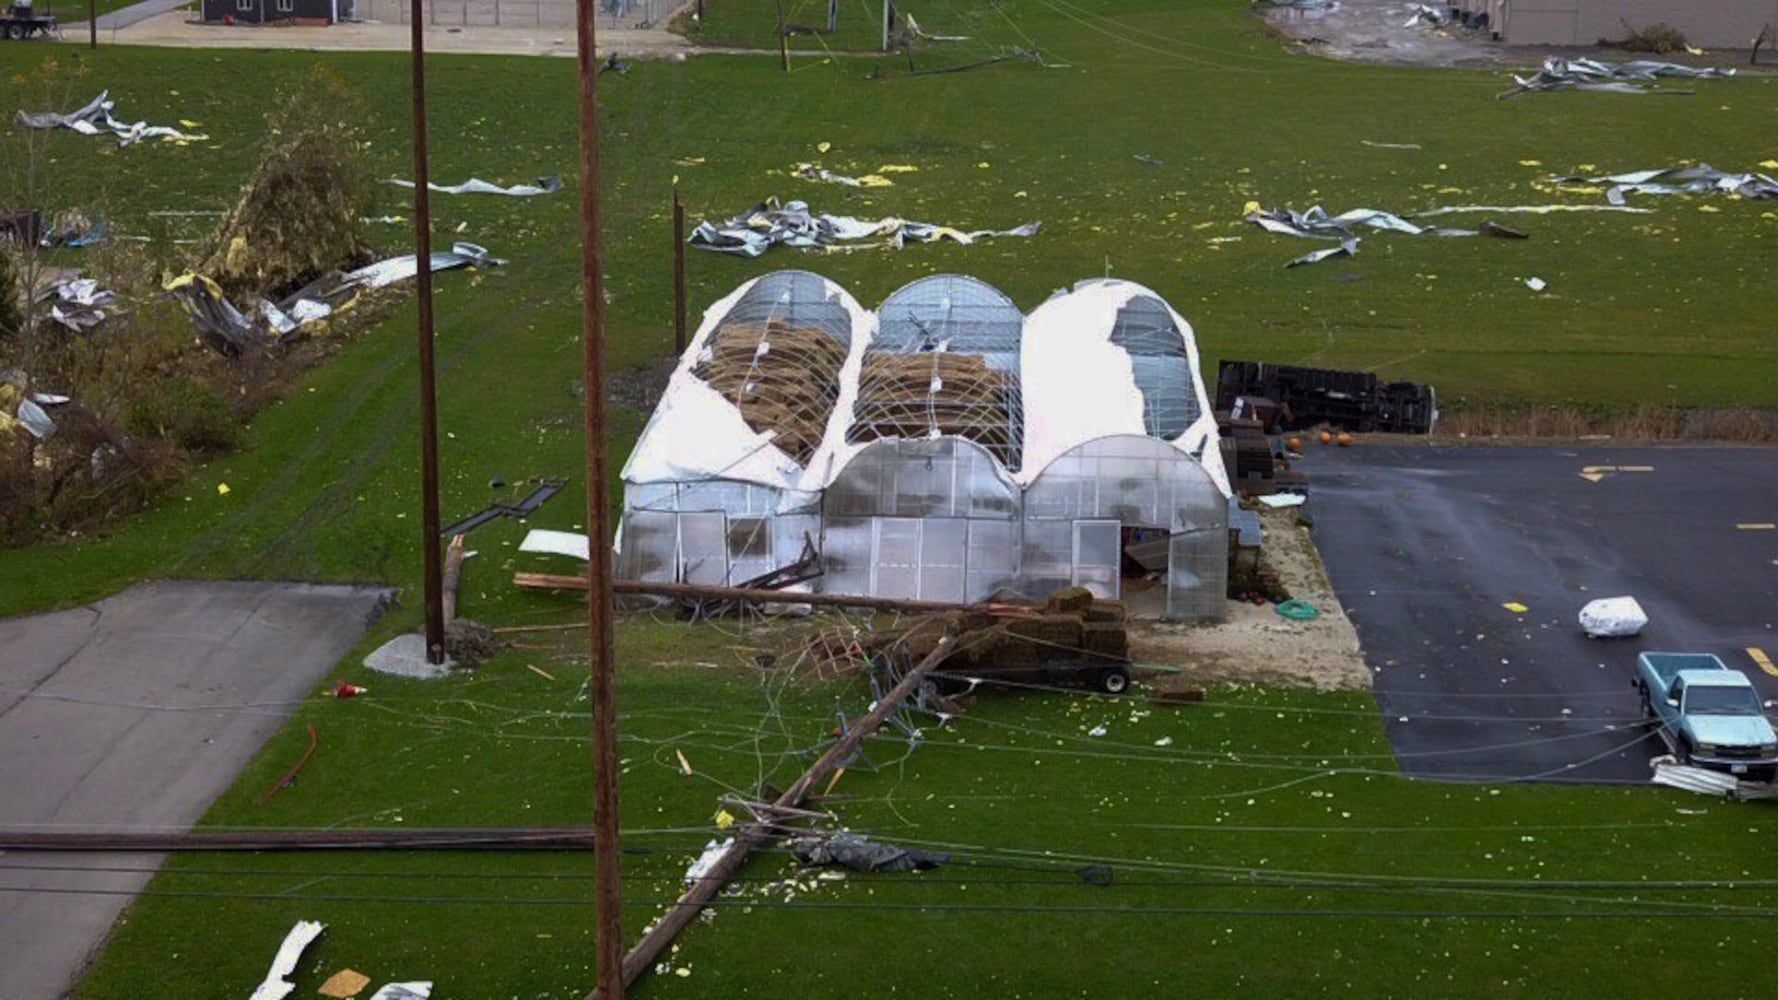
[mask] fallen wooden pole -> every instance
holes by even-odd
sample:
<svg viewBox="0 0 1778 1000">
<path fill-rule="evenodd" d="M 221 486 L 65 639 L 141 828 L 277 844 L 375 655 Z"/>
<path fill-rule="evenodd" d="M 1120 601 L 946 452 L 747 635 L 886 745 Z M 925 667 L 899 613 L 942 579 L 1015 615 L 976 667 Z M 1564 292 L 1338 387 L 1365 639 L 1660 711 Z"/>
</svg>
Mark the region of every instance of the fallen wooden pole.
<svg viewBox="0 0 1778 1000">
<path fill-rule="evenodd" d="M 990 611 L 995 605 L 803 592 L 617 579 L 612 582 L 615 593 L 649 595 L 676 598 L 856 608 L 909 612 Z M 585 590 L 588 586 L 588 577 L 544 573 L 518 572 L 513 576 L 515 586 L 539 589 L 566 589 Z"/>
<path fill-rule="evenodd" d="M 446 550 L 443 574 L 443 621 L 446 626 L 450 625 L 455 619 L 463 565 L 465 557 L 465 536 L 460 533 L 453 536 Z"/>
<path fill-rule="evenodd" d="M 773 838 L 769 831 L 755 823 L 744 824 L 734 841 L 714 863 L 625 954 L 622 967 L 624 987 L 632 985 L 644 971 L 652 967 L 659 955 L 736 873 L 752 851 Z M 956 640 L 947 636 L 865 715 L 854 721 L 834 744 L 765 811 L 781 810 L 795 816 L 812 787 L 847 760 L 867 737 L 881 726 L 919 686 L 922 680 L 950 654 Z M 597 989 L 587 999 L 601 1000 Z"/>
<path fill-rule="evenodd" d="M 591 827 L 525 827 L 513 828 L 369 829 L 282 830 L 102 831 L 0 830 L 0 850 L 77 852 L 274 851 L 357 850 L 588 850 L 594 843 Z"/>
</svg>

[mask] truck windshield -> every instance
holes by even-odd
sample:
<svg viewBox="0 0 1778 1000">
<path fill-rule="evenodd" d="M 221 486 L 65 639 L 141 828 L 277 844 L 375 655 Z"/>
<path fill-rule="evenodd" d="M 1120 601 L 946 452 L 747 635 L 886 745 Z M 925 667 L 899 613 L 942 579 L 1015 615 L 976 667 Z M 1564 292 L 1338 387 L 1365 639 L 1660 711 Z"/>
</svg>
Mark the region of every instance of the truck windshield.
<svg viewBox="0 0 1778 1000">
<path fill-rule="evenodd" d="M 1757 698 L 1752 689 L 1742 687 L 1692 686 L 1687 690 L 1685 710 L 1689 713 L 1704 715 L 1759 715 L 1764 714 Z"/>
</svg>

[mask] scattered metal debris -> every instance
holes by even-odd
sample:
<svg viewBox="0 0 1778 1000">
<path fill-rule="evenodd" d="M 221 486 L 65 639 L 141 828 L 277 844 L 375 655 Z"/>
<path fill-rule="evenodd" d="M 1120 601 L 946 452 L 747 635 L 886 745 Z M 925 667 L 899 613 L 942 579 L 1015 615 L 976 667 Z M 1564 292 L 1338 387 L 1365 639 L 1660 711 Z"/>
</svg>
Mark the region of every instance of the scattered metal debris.
<svg viewBox="0 0 1778 1000">
<path fill-rule="evenodd" d="M 841 831 L 827 836 L 792 838 L 787 845 L 800 863 L 812 866 L 839 865 L 859 872 L 905 872 L 935 868 L 949 861 L 949 854 L 900 847 L 846 831 Z"/>
<path fill-rule="evenodd" d="M 1525 279 L 1524 284 L 1531 290 L 1535 292 L 1542 292 L 1548 287 L 1548 283 L 1543 279 L 1534 276 L 1529 278 Z"/>
<path fill-rule="evenodd" d="M 447 538 L 466 533 L 479 526 L 500 517 L 509 517 L 521 520 L 528 517 L 555 495 L 565 486 L 567 480 L 556 476 L 535 480 L 540 484 L 516 504 L 497 502 L 480 511 L 443 528 L 440 535 Z M 580 558 L 586 559 L 584 545 L 580 551 Z"/>
<path fill-rule="evenodd" d="M 1595 177 L 1568 176 L 1555 178 L 1554 183 L 1561 184 L 1612 185 L 1605 194 L 1611 206 L 1623 207 L 1628 194 L 1728 194 L 1751 200 L 1778 199 L 1778 180 L 1763 173 L 1730 173 L 1718 170 L 1704 162 L 1693 166 L 1680 166 Z"/>
<path fill-rule="evenodd" d="M 419 269 L 416 255 L 408 254 L 386 259 L 343 274 L 345 284 L 362 287 L 379 288 L 415 277 Z M 491 256 L 486 248 L 473 243 L 456 242 L 449 251 L 433 252 L 430 257 L 430 270 L 434 272 L 462 268 L 501 265 L 506 261 Z"/>
<path fill-rule="evenodd" d="M 1591 601 L 1579 611 L 1578 622 L 1589 638 L 1620 637 L 1636 636 L 1648 623 L 1648 616 L 1632 595 Z"/>
<path fill-rule="evenodd" d="M 118 300 L 115 293 L 99 289 L 97 280 L 92 278 L 74 278 L 54 283 L 38 295 L 38 302 L 53 301 L 49 314 L 52 321 L 76 333 L 88 332 L 107 318 L 106 308 L 114 308 Z"/>
<path fill-rule="evenodd" d="M 1271 232 L 1303 238 L 1335 240 L 1338 246 L 1305 254 L 1286 263 L 1286 268 L 1315 263 L 1328 259 L 1355 255 L 1361 238 L 1354 231 L 1362 227 L 1420 235 L 1451 237 L 1489 236 L 1514 239 L 1528 238 L 1527 234 L 1486 220 L 1473 229 L 1422 226 L 1396 214 L 1368 208 L 1353 209 L 1338 215 L 1330 215 L 1318 204 L 1301 213 L 1287 208 L 1267 210 L 1251 207 L 1243 218 Z"/>
<path fill-rule="evenodd" d="M 295 984 L 289 980 L 306 948 L 324 932 L 325 926 L 317 921 L 298 921 L 288 933 L 279 948 L 264 979 L 250 996 L 249 1000 L 282 1000 L 296 990 Z"/>
<path fill-rule="evenodd" d="M 429 981 L 411 981 L 386 984 L 371 996 L 370 1000 L 429 1000 L 433 983 Z"/>
<path fill-rule="evenodd" d="M 1635 214 L 1653 214 L 1653 210 L 1612 205 L 1578 204 L 1547 204 L 1510 206 L 1478 205 L 1445 206 L 1411 214 L 1413 218 L 1425 218 L 1451 214 L 1486 213 L 1503 214 L 1545 214 L 1579 212 L 1617 212 Z"/>
<path fill-rule="evenodd" d="M 208 140 L 208 135 L 186 133 L 170 126 L 151 126 L 141 121 L 126 124 L 115 119 L 111 113 L 116 103 L 109 99 L 107 90 L 81 109 L 69 113 L 19 111 L 16 118 L 22 126 L 34 129 L 47 129 L 65 127 L 84 135 L 110 134 L 118 137 L 120 146 L 129 146 L 141 140 L 154 138 L 181 143 Z"/>
<path fill-rule="evenodd" d="M 758 258 L 774 245 L 803 249 L 855 249 L 873 245 L 900 248 L 908 242 L 929 243 L 948 240 L 967 245 L 988 237 L 1027 237 L 1037 235 L 1041 224 L 1035 221 L 1007 230 L 965 231 L 938 225 L 889 217 L 873 220 L 813 213 L 805 202 L 792 201 L 781 203 L 774 197 L 720 223 L 701 222 L 687 240 L 690 245 L 717 252 Z M 883 242 L 872 245 L 859 242 L 882 237 Z"/>
<path fill-rule="evenodd" d="M 561 178 L 554 176 L 538 177 L 534 184 L 516 184 L 509 187 L 502 187 L 475 177 L 456 185 L 441 185 L 429 182 L 428 187 L 430 191 L 449 194 L 488 194 L 521 197 L 531 197 L 559 192 L 564 188 Z M 387 183 L 410 189 L 415 188 L 414 181 L 392 177 Z"/>
<path fill-rule="evenodd" d="M 1660 61 L 1640 60 L 1617 64 L 1591 59 L 1565 59 L 1552 55 L 1546 59 L 1539 71 L 1528 77 L 1513 76 L 1515 87 L 1498 95 L 1502 99 L 1530 91 L 1580 90 L 1640 94 L 1684 95 L 1693 91 L 1654 87 L 1644 85 L 1663 77 L 1695 79 L 1732 77 L 1737 74 L 1735 68 L 1695 67 Z"/>
<path fill-rule="evenodd" d="M 793 174 L 801 179 L 827 183 L 833 183 L 856 188 L 881 187 L 893 186 L 893 181 L 879 173 L 869 174 L 858 177 L 837 174 L 811 163 L 797 163 L 792 170 Z"/>
<path fill-rule="evenodd" d="M 1408 143 L 1380 142 L 1368 140 L 1360 140 L 1361 144 L 1370 147 L 1403 150 L 1419 150 L 1423 148 L 1419 143 Z"/>
</svg>

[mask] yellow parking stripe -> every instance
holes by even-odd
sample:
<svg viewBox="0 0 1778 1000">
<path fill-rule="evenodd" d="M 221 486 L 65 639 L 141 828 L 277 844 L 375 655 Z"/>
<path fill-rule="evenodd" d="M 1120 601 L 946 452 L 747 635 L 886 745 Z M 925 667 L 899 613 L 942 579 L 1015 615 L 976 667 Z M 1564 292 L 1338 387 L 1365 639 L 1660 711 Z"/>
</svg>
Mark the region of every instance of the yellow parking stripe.
<svg viewBox="0 0 1778 1000">
<path fill-rule="evenodd" d="M 1745 650 L 1748 656 L 1767 674 L 1778 677 L 1778 665 L 1774 665 L 1773 661 L 1762 649 L 1748 646 Z"/>
</svg>

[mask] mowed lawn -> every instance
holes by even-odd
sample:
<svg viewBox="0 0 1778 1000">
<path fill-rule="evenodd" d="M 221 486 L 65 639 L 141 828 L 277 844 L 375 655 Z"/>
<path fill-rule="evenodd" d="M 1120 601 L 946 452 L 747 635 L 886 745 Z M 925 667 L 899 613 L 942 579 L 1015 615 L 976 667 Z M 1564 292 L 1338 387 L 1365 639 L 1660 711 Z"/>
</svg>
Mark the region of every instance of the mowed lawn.
<svg viewBox="0 0 1778 1000">
<path fill-rule="evenodd" d="M 1339 65 L 1288 55 L 1238 3 L 1056 5 L 1020 0 L 992 8 L 915 10 L 926 30 L 976 35 L 959 62 L 1035 37 L 1056 69 L 1020 64 L 910 79 L 900 58 L 832 57 L 804 38 L 788 76 L 772 57 L 703 56 L 602 77 L 612 365 L 660 364 L 671 349 L 670 186 L 678 176 L 691 220 L 724 217 L 769 196 L 804 199 L 818 210 L 996 229 L 1041 219 L 1038 238 L 823 255 L 776 251 L 755 261 L 691 252 L 692 315 L 745 278 L 784 266 L 831 274 L 870 305 L 919 275 L 960 270 L 999 285 L 1027 309 L 1071 280 L 1108 273 L 1153 286 L 1193 322 L 1206 356 L 1367 367 L 1436 384 L 1446 405 L 1778 405 L 1771 323 L 1772 207 L 1727 199 L 1643 199 L 1656 215 L 1499 216 L 1530 241 L 1368 235 L 1357 258 L 1285 271 L 1311 245 L 1241 223 L 1244 205 L 1418 210 L 1446 204 L 1601 203 L 1603 194 L 1550 191 L 1550 175 L 1707 162 L 1738 170 L 1778 157 L 1778 91 L 1768 77 L 1696 82 L 1690 98 L 1559 93 L 1495 102 L 1502 75 Z M 1212 705 L 1145 716 L 1083 696 L 1001 696 L 914 751 L 887 737 L 835 789 L 837 811 L 852 827 L 949 846 L 961 862 L 929 874 L 827 882 L 783 900 L 781 856 L 747 868 L 748 899 L 693 930 L 647 995 L 858 995 L 861 978 L 876 995 L 1438 994 L 1622 994 L 1650 982 L 1744 993 L 1741 962 L 1695 958 L 1759 936 L 1773 889 L 1763 812 L 1636 789 L 1441 786 L 1398 780 L 1369 697 L 1220 691 Z M 441 441 L 447 519 L 520 492 L 526 476 L 573 477 L 534 526 L 583 527 L 573 66 L 534 58 L 439 57 L 430 62 L 434 178 L 514 182 L 561 173 L 569 191 L 537 200 L 435 197 L 439 238 L 481 242 L 509 264 L 438 279 Z M 87 996 L 237 996 L 258 979 L 290 920 L 316 917 L 333 925 L 301 987 L 346 964 L 383 978 L 437 978 L 441 996 L 579 996 L 592 985 L 587 858 L 445 856 L 179 858 L 133 911 L 81 992 Z M 390 581 L 405 595 L 372 640 L 415 625 L 420 568 L 412 308 L 347 347 L 254 422 L 245 449 L 197 471 L 180 491 L 104 536 L 0 553 L 0 613 L 68 605 L 156 576 Z M 213 825 L 507 824 L 585 822 L 591 785 L 573 646 L 508 652 L 473 675 L 425 687 L 342 669 L 374 696 L 309 702 L 208 818 Z M 757 673 L 749 650 L 790 638 L 638 618 L 620 628 L 631 935 L 650 919 L 713 828 L 718 795 L 791 777 L 860 689 L 795 685 Z M 377 175 L 408 175 L 406 60 L 390 55 L 61 48 L 57 57 L 91 62 L 71 106 L 108 87 L 124 120 L 199 121 L 209 143 L 124 148 L 67 134 L 52 149 L 52 206 L 97 209 L 122 233 L 150 231 L 150 212 L 225 209 L 265 141 L 265 111 L 319 66 L 356 92 Z M 570 619 L 573 600 L 513 590 L 514 549 L 524 526 L 498 521 L 473 535 L 462 612 L 495 625 Z M 0 47 L 0 89 L 12 105 L 39 108 L 38 47 Z M 853 174 L 911 164 L 891 188 L 862 191 L 789 177 L 799 161 Z M 251 802 L 300 752 L 312 721 L 325 745 L 300 782 L 262 808 Z M 619 409 L 608 430 L 621 458 L 647 414 Z M 395 253 L 412 233 L 380 227 L 371 236 Z M 1078 870 L 1111 867 L 1113 886 L 1088 885 Z M 383 211 L 410 215 L 409 199 L 391 187 Z"/>
</svg>

